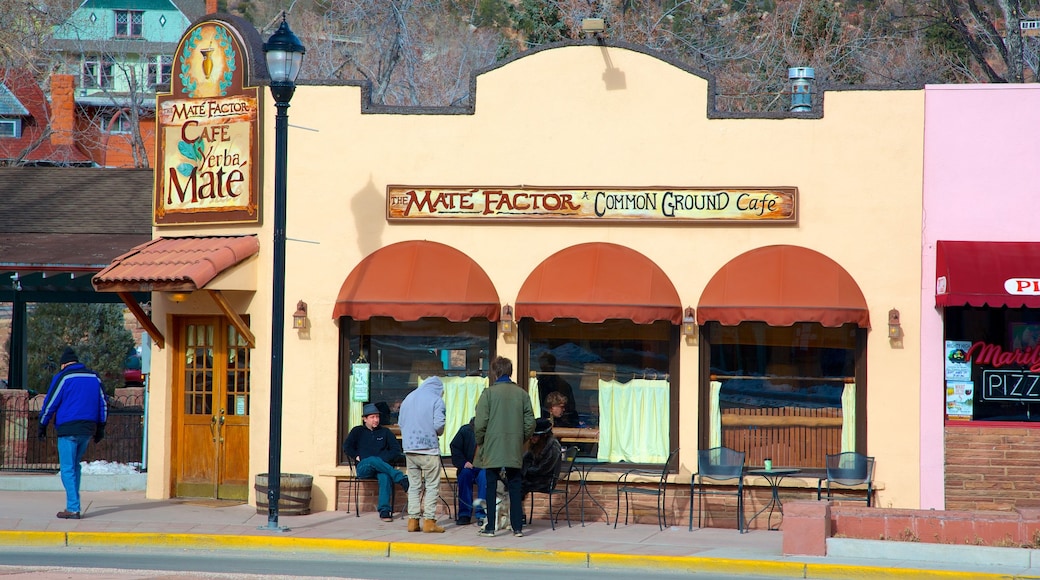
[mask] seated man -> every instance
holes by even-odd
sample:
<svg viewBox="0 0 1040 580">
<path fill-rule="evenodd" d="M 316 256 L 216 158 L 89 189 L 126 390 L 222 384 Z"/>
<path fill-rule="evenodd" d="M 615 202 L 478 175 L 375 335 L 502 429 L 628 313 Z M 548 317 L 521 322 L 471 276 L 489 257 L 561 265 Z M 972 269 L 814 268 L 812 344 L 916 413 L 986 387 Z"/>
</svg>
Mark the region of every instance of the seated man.
<svg viewBox="0 0 1040 580">
<path fill-rule="evenodd" d="M 395 483 L 399 485 L 407 492 L 410 482 L 404 473 L 392 467 L 389 463 L 400 460 L 402 456 L 402 448 L 395 435 L 389 429 L 380 426 L 380 412 L 376 405 L 368 403 L 363 407 L 362 425 L 352 428 L 342 446 L 344 454 L 356 461 L 356 476 L 363 479 L 376 478 L 378 482 L 378 510 L 382 521 L 392 522 L 391 486 Z"/>
<path fill-rule="evenodd" d="M 479 525 L 483 526 L 486 516 L 484 507 L 487 497 L 486 475 L 484 470 L 473 466 L 473 462 L 476 449 L 476 440 L 473 426 L 476 418 L 471 418 L 470 422 L 461 426 L 450 443 L 452 462 L 456 469 L 459 505 L 456 525 L 469 525 L 472 521 L 470 516 L 475 516 Z M 473 483 L 477 484 L 478 498 L 485 501 L 474 505 L 473 496 Z"/>
<path fill-rule="evenodd" d="M 530 439 L 529 447 L 523 457 L 523 464 L 521 469 L 522 489 L 524 497 L 531 491 L 545 492 L 549 490 L 553 480 L 558 474 L 561 466 L 562 454 L 562 448 L 560 443 L 554 436 L 552 432 L 552 425 L 549 419 L 539 418 L 536 423 L 534 432 Z"/>
<path fill-rule="evenodd" d="M 555 391 L 548 394 L 545 400 L 548 414 L 547 418 L 551 421 L 553 427 L 561 427 L 574 428 L 579 426 L 578 422 L 574 419 L 576 412 L 573 416 L 567 414 L 566 410 L 568 403 L 567 397 L 559 392 Z"/>
</svg>

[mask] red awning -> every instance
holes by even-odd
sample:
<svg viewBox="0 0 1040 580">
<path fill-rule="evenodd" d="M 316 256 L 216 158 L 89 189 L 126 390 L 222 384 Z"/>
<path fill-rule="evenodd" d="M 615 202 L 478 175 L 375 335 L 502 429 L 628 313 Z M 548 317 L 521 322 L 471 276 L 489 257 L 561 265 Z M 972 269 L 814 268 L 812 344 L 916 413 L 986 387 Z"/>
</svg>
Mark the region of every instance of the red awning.
<svg viewBox="0 0 1040 580">
<path fill-rule="evenodd" d="M 497 292 L 484 270 L 467 255 L 452 247 L 434 242 L 417 240 L 401 242 L 381 248 L 364 259 L 352 270 L 341 287 L 333 313 L 333 319 L 346 316 L 359 320 L 366 320 L 374 316 L 387 316 L 399 321 L 413 321 L 426 317 L 445 318 L 453 322 L 467 321 L 473 318 L 486 318 L 493 322 L 499 319 L 500 304 Z"/>
<path fill-rule="evenodd" d="M 773 326 L 789 326 L 798 322 L 817 322 L 828 327 L 836 327 L 850 322 L 869 329 L 869 313 L 862 291 L 844 268 L 829 258 L 815 251 L 797 246 L 778 245 L 755 249 L 734 258 L 716 273 L 706 286 L 697 309 L 697 322 L 717 321 L 730 326 L 749 321 L 761 321 Z"/>
<path fill-rule="evenodd" d="M 938 241 L 936 248 L 936 306 L 984 306 L 1017 308 L 1021 307 L 1040 308 L 1040 243 L 1013 242 Z"/>
<path fill-rule="evenodd" d="M 598 323 L 608 319 L 626 319 L 643 325 L 664 319 L 678 325 L 681 321 L 682 310 L 677 292 L 667 275 L 653 262 L 640 253 L 620 245 L 605 243 L 586 243 L 567 248 L 548 257 L 528 277 L 519 291 L 515 311 L 518 319 L 529 317 L 540 322 L 547 322 L 557 318 L 575 318 L 586 323 Z"/>
<path fill-rule="evenodd" d="M 258 253 L 259 241 L 255 235 L 232 236 L 157 238 L 136 247 L 112 261 L 110 265 L 96 275 L 92 280 L 95 290 L 101 292 L 190 291 L 201 289 L 221 272 Z"/>
</svg>

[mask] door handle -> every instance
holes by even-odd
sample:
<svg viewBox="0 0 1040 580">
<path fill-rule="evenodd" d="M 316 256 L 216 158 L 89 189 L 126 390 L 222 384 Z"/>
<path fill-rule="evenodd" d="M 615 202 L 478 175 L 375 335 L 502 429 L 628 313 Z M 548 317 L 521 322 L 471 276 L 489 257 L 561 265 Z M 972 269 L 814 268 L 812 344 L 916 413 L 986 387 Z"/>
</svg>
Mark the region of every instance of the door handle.
<svg viewBox="0 0 1040 580">
<path fill-rule="evenodd" d="M 220 413 L 219 422 L 218 432 L 220 433 L 220 443 L 224 442 L 223 434 L 223 429 L 225 422 L 225 410 L 221 409 Z"/>
<path fill-rule="evenodd" d="M 210 426 L 212 439 L 213 443 L 217 441 L 217 416 L 211 416 L 211 421 Z"/>
</svg>

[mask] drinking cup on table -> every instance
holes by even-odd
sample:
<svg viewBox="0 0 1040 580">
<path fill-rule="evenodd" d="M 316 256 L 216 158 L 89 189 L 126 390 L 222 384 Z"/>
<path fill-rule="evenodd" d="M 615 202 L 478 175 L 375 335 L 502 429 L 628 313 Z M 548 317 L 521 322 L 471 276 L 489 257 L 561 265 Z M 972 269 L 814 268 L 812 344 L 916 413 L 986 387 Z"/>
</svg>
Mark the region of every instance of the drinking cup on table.
<svg viewBox="0 0 1040 580">
<path fill-rule="evenodd" d="M 772 460 L 770 459 L 765 459 L 764 462 L 764 469 L 767 470 L 772 470 Z"/>
</svg>

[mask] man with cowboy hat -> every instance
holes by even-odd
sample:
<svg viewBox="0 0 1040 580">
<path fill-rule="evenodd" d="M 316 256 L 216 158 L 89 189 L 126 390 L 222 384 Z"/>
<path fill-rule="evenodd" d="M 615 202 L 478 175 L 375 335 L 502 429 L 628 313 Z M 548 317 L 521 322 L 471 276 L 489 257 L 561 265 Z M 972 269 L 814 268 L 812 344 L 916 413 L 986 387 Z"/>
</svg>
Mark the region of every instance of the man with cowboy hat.
<svg viewBox="0 0 1040 580">
<path fill-rule="evenodd" d="M 383 522 L 391 522 L 393 507 L 391 503 L 392 484 L 399 484 L 406 493 L 409 488 L 409 480 L 405 474 L 389 464 L 399 460 L 402 454 L 402 449 L 395 435 L 388 428 L 380 426 L 380 412 L 376 405 L 369 403 L 363 407 L 362 424 L 355 427 L 350 431 L 342 447 L 344 453 L 356 463 L 356 477 L 364 479 L 376 478 L 378 482 L 378 511 Z"/>
</svg>

